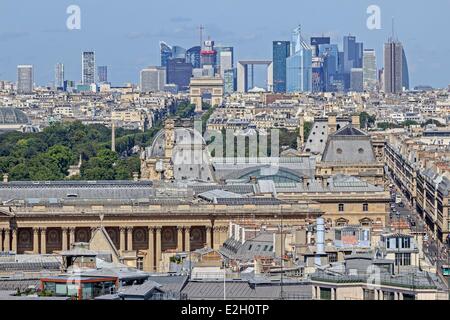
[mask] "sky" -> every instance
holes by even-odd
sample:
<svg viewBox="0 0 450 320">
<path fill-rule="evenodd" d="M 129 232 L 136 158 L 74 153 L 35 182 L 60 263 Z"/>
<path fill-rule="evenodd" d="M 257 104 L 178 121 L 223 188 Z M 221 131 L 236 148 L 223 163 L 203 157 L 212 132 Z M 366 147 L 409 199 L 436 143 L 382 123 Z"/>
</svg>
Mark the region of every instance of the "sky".
<svg viewBox="0 0 450 320">
<path fill-rule="evenodd" d="M 291 31 L 300 23 L 305 37 L 327 35 L 342 48 L 342 37 L 349 34 L 355 35 L 358 41 L 364 42 L 364 47 L 376 49 L 378 66 L 382 68 L 383 44 L 391 34 L 391 21 L 394 16 L 396 35 L 404 45 L 409 65 L 411 86 L 426 85 L 445 87 L 450 84 L 450 18 L 450 0 L 413 1 L 409 0 L 192 0 L 130 0 L 126 1 L 110 0 L 0 0 L 0 80 L 16 81 L 17 75 L 16 67 L 20 64 L 33 64 L 36 85 L 50 85 L 54 80 L 54 67 L 57 62 L 65 63 L 65 79 L 81 81 L 81 51 L 96 51 L 96 65 L 107 65 L 109 81 L 114 85 L 122 85 L 127 82 L 138 83 L 140 69 L 150 65 L 159 65 L 159 40 L 189 48 L 200 43 L 198 25 L 204 25 L 204 39 L 208 36 L 218 44 L 235 46 L 235 60 L 254 59 L 272 59 L 272 40 L 291 40 Z M 81 12 L 81 30 L 69 30 L 66 25 L 69 14 L 65 12 L 70 5 L 79 5 Z M 366 9 L 371 5 L 379 5 L 381 16 L 381 29 L 370 30 L 366 23 L 369 16 Z"/>
</svg>

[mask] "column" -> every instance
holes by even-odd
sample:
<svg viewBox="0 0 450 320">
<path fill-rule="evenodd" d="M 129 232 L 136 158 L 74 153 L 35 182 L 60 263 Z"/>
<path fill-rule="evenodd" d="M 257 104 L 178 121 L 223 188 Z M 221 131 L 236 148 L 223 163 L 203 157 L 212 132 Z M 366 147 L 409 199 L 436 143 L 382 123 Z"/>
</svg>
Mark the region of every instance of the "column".
<svg viewBox="0 0 450 320">
<path fill-rule="evenodd" d="M 212 244 L 211 237 L 212 239 L 211 231 L 212 227 L 211 226 L 207 226 L 205 227 L 206 233 L 206 245 L 208 248 L 212 248 Z"/>
<path fill-rule="evenodd" d="M 161 254 L 161 227 L 156 227 L 156 270 L 159 271 L 160 269 L 160 262 L 162 257 Z"/>
<path fill-rule="evenodd" d="M 178 252 L 182 252 L 183 250 L 183 227 L 181 226 L 177 226 L 177 250 Z"/>
<path fill-rule="evenodd" d="M 75 243 L 75 228 L 73 227 L 72 226 L 69 230 L 69 247 L 68 249 L 70 250 L 72 245 Z"/>
<path fill-rule="evenodd" d="M 127 250 L 133 250 L 133 227 L 127 227 Z"/>
<path fill-rule="evenodd" d="M 186 252 L 190 252 L 190 226 L 185 226 L 185 235 L 184 233 L 185 237 L 185 250 Z"/>
<path fill-rule="evenodd" d="M 336 288 L 331 288 L 331 300 L 336 300 Z"/>
<path fill-rule="evenodd" d="M 0 229 L 0 252 L 4 251 L 3 250 L 3 229 Z"/>
<path fill-rule="evenodd" d="M 125 244 L 126 240 L 125 236 L 126 228 L 124 227 L 120 227 L 120 250 L 121 252 L 125 251 Z"/>
<path fill-rule="evenodd" d="M 213 228 L 213 248 L 218 249 L 221 245 L 221 228 L 223 227 L 215 226 Z"/>
<path fill-rule="evenodd" d="M 38 254 L 39 252 L 39 228 L 33 228 L 33 253 Z"/>
<path fill-rule="evenodd" d="M 12 241 L 11 250 L 17 253 L 17 230 L 18 229 L 14 228 L 11 230 L 12 236 Z"/>
<path fill-rule="evenodd" d="M 155 271 L 155 263 L 154 258 L 155 260 L 154 247 L 154 229 L 153 227 L 149 227 L 148 230 L 148 263 L 150 273 Z"/>
<path fill-rule="evenodd" d="M 5 229 L 4 232 L 5 232 L 4 237 L 4 251 L 6 252 L 11 250 L 10 245 L 10 229 Z"/>
<path fill-rule="evenodd" d="M 63 251 L 68 250 L 67 244 L 68 244 L 67 242 L 68 228 L 64 227 L 62 229 L 61 227 L 62 233 L 62 249 Z"/>
<path fill-rule="evenodd" d="M 45 254 L 47 253 L 46 250 L 46 228 L 41 228 L 41 254 Z"/>
</svg>

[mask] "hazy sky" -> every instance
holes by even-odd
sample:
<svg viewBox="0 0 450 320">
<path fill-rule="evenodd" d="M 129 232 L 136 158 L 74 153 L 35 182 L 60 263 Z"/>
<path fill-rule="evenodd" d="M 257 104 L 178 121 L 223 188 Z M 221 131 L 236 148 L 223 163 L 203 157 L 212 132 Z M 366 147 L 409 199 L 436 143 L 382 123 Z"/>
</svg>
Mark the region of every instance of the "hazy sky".
<svg viewBox="0 0 450 320">
<path fill-rule="evenodd" d="M 0 79 L 16 81 L 16 65 L 21 64 L 33 64 L 35 68 L 35 82 L 40 85 L 50 84 L 54 79 L 54 65 L 58 62 L 65 63 L 66 79 L 81 81 L 81 51 L 95 50 L 97 65 L 108 65 L 109 81 L 116 85 L 131 82 L 137 83 L 140 69 L 146 66 L 159 64 L 159 41 L 163 40 L 170 44 L 177 44 L 188 48 L 199 43 L 198 25 L 203 24 L 205 28 L 204 34 L 210 36 L 217 43 L 235 46 L 235 60 L 246 59 L 272 59 L 272 40 L 290 40 L 290 32 L 298 23 L 302 25 L 305 37 L 317 35 L 329 35 L 342 48 L 342 36 L 350 34 L 357 36 L 357 41 L 363 41 L 365 48 L 376 48 L 378 65 L 382 66 L 382 45 L 391 33 L 391 20 L 394 15 L 397 36 L 404 44 L 409 64 L 411 85 L 427 84 L 440 87 L 450 85 L 450 0 L 409 1 L 405 0 L 189 0 L 130 0 L 126 1 L 108 0 L 0 0 Z M 382 30 L 369 30 L 366 25 L 368 5 L 376 4 L 381 8 Z M 73 4 L 81 7 L 81 30 L 67 30 L 67 7 Z"/>
</svg>

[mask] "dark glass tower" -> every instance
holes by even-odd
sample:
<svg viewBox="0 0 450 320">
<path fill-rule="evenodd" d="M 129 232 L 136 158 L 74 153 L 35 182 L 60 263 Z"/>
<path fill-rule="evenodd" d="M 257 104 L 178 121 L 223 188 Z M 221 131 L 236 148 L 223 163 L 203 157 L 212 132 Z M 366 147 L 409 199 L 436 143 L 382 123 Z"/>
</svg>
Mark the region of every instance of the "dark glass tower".
<svg viewBox="0 0 450 320">
<path fill-rule="evenodd" d="M 186 51 L 186 62 L 190 62 L 192 64 L 193 68 L 200 68 L 201 66 L 201 62 L 200 55 L 201 47 L 199 46 L 194 46 Z"/>
<path fill-rule="evenodd" d="M 184 58 L 177 58 L 168 60 L 166 70 L 167 84 L 176 84 L 181 92 L 189 88 L 190 80 L 192 73 L 192 65 L 190 62 L 186 62 Z"/>
<path fill-rule="evenodd" d="M 171 57 L 172 59 L 172 49 L 169 45 L 162 41 L 160 43 L 160 51 L 161 65 L 162 67 L 166 67 L 168 62 Z"/>
<path fill-rule="evenodd" d="M 281 93 L 286 92 L 286 58 L 290 56 L 290 41 L 273 41 L 273 89 L 275 93 Z"/>
</svg>

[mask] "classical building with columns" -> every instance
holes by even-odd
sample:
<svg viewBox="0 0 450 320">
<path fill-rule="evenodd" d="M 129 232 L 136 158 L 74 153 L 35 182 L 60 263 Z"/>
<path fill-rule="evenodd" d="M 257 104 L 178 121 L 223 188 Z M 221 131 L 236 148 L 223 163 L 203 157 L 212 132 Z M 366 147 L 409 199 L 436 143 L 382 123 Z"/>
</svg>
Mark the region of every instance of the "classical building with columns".
<svg viewBox="0 0 450 320">
<path fill-rule="evenodd" d="M 251 197 L 233 198 L 224 197 L 211 202 L 194 195 L 194 192 L 190 186 L 164 183 L 157 185 L 150 181 L 59 181 L 57 182 L 7 182 L 0 185 L 0 195 L 2 202 L 0 209 L 0 250 L 20 253 L 54 253 L 70 249 L 70 245 L 76 242 L 90 242 L 92 231 L 101 226 L 105 228 L 111 241 L 119 251 L 122 261 L 147 271 L 162 271 L 162 254 L 167 253 L 187 252 L 205 247 L 218 249 L 228 237 L 229 221 L 243 219 L 252 219 L 269 224 L 279 223 L 281 215 L 285 225 L 298 225 L 304 223 L 305 219 L 314 219 L 322 214 L 317 205 L 312 203 L 290 203 L 275 199 Z"/>
</svg>

